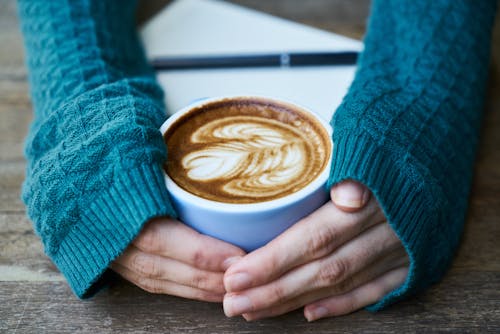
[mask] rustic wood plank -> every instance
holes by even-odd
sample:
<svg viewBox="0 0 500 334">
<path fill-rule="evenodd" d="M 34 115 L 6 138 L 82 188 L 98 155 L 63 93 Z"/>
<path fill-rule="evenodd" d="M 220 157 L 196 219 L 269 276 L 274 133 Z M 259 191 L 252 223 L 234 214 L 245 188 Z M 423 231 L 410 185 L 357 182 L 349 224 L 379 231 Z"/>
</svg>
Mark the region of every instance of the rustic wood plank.
<svg viewBox="0 0 500 334">
<path fill-rule="evenodd" d="M 23 44 L 18 24 L 17 16 L 16 1 L 8 0 L 2 0 L 0 3 L 0 40 L 1 44 L 0 53 L 0 69 L 24 68 Z"/>
<path fill-rule="evenodd" d="M 0 330 L 16 330 L 23 333 L 96 333 L 152 333 L 189 333 L 193 332 L 210 333 L 342 333 L 350 332 L 385 333 L 419 333 L 452 332 L 482 333 L 493 332 L 500 327 L 500 311 L 498 307 L 500 272 L 471 272 L 449 274 L 444 281 L 423 295 L 398 304 L 376 314 L 363 311 L 342 317 L 327 319 L 313 323 L 307 323 L 299 310 L 278 318 L 249 323 L 240 318 L 229 319 L 224 316 L 220 304 L 197 302 L 174 297 L 153 295 L 142 291 L 121 280 L 89 301 L 80 301 L 74 298 L 64 282 L 35 283 L 31 282 L 0 282 L 0 312 L 5 320 Z"/>
<path fill-rule="evenodd" d="M 62 276 L 55 267 L 47 256 L 45 256 L 42 244 L 39 238 L 35 234 L 32 224 L 24 213 L 0 213 L 0 281 L 14 281 L 18 280 L 31 281 L 43 281 L 62 280 Z"/>
<path fill-rule="evenodd" d="M 28 93 L 28 86 L 25 66 L 24 65 L 24 54 L 23 45 L 16 17 L 16 5 L 15 1 L 1 1 L 0 7 L 0 56 L 0 161 L 22 160 L 23 144 L 28 125 L 31 119 L 31 106 Z"/>
<path fill-rule="evenodd" d="M 24 212 L 25 208 L 20 198 L 21 189 L 21 185 L 24 179 L 25 167 L 25 163 L 22 161 L 8 161 L 4 162 L 0 161 L 0 212 Z"/>
<path fill-rule="evenodd" d="M 1 124 L 0 122 L 0 162 L 4 161 L 9 162 L 24 162 L 24 157 L 23 153 L 24 147 L 24 143 L 28 128 L 32 118 L 31 106 L 30 105 L 20 108 L 12 104 L 8 100 L 1 98 L 5 91 L 0 94 L 1 103 L 0 106 Z M 0 93 L 2 90 L 2 81 L 0 81 Z M 14 93 L 9 96 L 14 96 Z"/>
<path fill-rule="evenodd" d="M 364 34 L 366 22 L 369 12 L 370 0 L 358 0 L 354 2 L 347 0 L 322 0 L 308 1 L 306 6 L 303 0 L 270 1 L 252 0 L 232 0 L 228 2 L 234 3 L 274 15 L 322 29 L 331 31 L 354 38 L 361 39 Z"/>
</svg>

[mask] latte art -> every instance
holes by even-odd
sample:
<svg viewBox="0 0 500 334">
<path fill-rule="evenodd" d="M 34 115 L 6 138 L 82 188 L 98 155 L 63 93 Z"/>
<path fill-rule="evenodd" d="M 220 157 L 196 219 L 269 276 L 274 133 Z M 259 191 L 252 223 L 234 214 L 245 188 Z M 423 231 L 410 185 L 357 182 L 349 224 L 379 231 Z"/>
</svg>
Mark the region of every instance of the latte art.
<svg viewBox="0 0 500 334">
<path fill-rule="evenodd" d="M 293 193 L 303 188 L 318 176 L 327 165 L 331 149 L 328 135 L 318 122 L 310 116 L 292 108 L 257 100 L 248 101 L 244 102 L 217 103 L 202 106 L 199 110 L 194 110 L 175 122 L 165 134 L 165 139 L 168 149 L 168 158 L 165 169 L 174 182 L 187 191 L 201 197 L 215 201 L 233 203 L 252 203 L 273 200 Z"/>
<path fill-rule="evenodd" d="M 243 197 L 265 197 L 274 196 L 283 191 L 283 187 L 292 188 L 300 179 L 305 170 L 306 165 L 300 162 L 307 158 L 307 139 L 291 126 L 271 120 L 264 120 L 251 116 L 236 116 L 225 118 L 221 120 L 215 120 L 199 128 L 191 137 L 192 143 L 202 143 L 208 145 L 187 155 L 182 160 L 182 165 L 185 169 L 189 179 L 205 182 L 218 180 L 221 184 L 221 190 L 234 196 Z"/>
</svg>

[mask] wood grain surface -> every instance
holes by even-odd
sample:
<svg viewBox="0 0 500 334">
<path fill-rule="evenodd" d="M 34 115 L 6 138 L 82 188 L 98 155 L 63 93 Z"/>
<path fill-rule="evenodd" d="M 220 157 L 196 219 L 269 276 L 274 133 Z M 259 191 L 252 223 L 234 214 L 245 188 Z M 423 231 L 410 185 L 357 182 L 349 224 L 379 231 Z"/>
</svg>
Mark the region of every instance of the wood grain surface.
<svg viewBox="0 0 500 334">
<path fill-rule="evenodd" d="M 89 300 L 81 301 L 73 295 L 63 278 L 43 252 L 42 245 L 33 230 L 20 198 L 20 190 L 24 177 L 23 144 L 32 115 L 21 37 L 19 33 L 15 0 L 0 0 L 0 333 L 343 333 L 347 332 L 366 333 L 500 333 L 500 74 L 500 25 L 497 20 L 493 40 L 491 73 L 480 147 L 476 165 L 474 182 L 463 240 L 452 266 L 442 281 L 426 292 L 374 314 L 363 310 L 350 315 L 307 323 L 299 310 L 273 319 L 247 323 L 241 318 L 228 319 L 224 315 L 220 304 L 198 302 L 167 296 L 149 294 L 119 279 L 111 286 Z M 369 9 L 369 1 L 327 0 L 306 1 L 300 0 L 233 0 L 233 2 L 278 16 L 356 38 L 362 38 Z M 137 18 L 143 21 L 166 1 L 148 3 Z"/>
</svg>

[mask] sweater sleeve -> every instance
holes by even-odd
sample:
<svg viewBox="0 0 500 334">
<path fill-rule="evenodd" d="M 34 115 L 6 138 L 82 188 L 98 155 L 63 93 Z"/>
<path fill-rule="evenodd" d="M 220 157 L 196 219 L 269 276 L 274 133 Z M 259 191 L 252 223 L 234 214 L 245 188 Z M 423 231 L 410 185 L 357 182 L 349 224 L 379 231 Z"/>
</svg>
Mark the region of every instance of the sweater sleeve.
<svg viewBox="0 0 500 334">
<path fill-rule="evenodd" d="M 429 0 L 425 1 L 402 0 L 374 0 L 365 41 L 365 49 L 359 60 L 357 73 L 348 93 L 332 119 L 334 146 L 333 163 L 330 185 L 345 179 L 355 179 L 367 185 L 377 198 L 390 224 L 402 242 L 410 258 L 410 267 L 408 277 L 402 286 L 386 295 L 381 301 L 368 308 L 374 311 L 427 287 L 441 278 L 448 267 L 459 242 L 464 223 L 480 126 L 489 60 L 491 31 L 496 9 L 496 0 L 474 1 Z"/>
<path fill-rule="evenodd" d="M 135 5 L 133 1 L 67 0 L 19 0 L 18 10 L 24 37 L 34 113 L 34 118 L 26 142 L 27 171 L 22 194 L 29 215 L 44 244 L 46 252 L 64 275 L 75 293 L 82 298 L 91 295 L 110 263 L 120 254 L 139 232 L 143 224 L 152 217 L 163 215 L 175 216 L 164 183 L 161 165 L 167 154 L 158 128 L 165 118 L 162 102 L 162 92 L 155 82 L 147 65 L 135 29 L 134 15 Z"/>
</svg>

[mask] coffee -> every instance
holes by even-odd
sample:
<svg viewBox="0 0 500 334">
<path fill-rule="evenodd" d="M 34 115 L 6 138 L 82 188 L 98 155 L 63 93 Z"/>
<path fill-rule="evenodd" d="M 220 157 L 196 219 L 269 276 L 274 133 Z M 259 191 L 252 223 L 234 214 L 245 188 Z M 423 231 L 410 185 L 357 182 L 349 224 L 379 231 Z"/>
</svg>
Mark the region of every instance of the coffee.
<svg viewBox="0 0 500 334">
<path fill-rule="evenodd" d="M 254 203 L 274 200 L 296 192 L 311 183 L 328 165 L 331 152 L 331 142 L 328 134 L 318 120 L 298 107 L 262 98 L 234 98 L 215 101 L 194 108 L 175 121 L 163 136 L 168 148 L 168 160 L 164 167 L 171 179 L 183 189 L 202 198 L 225 203 Z"/>
<path fill-rule="evenodd" d="M 331 126 L 307 110 L 289 103 L 267 98 L 242 96 L 225 96 L 199 101 L 180 110 L 169 118 L 160 128 L 169 149 L 167 162 L 165 166 L 165 183 L 178 219 L 200 233 L 231 243 L 249 252 L 261 247 L 304 217 L 312 213 L 330 199 L 326 186 L 331 166 L 331 152 L 333 145 L 331 138 Z"/>
</svg>

